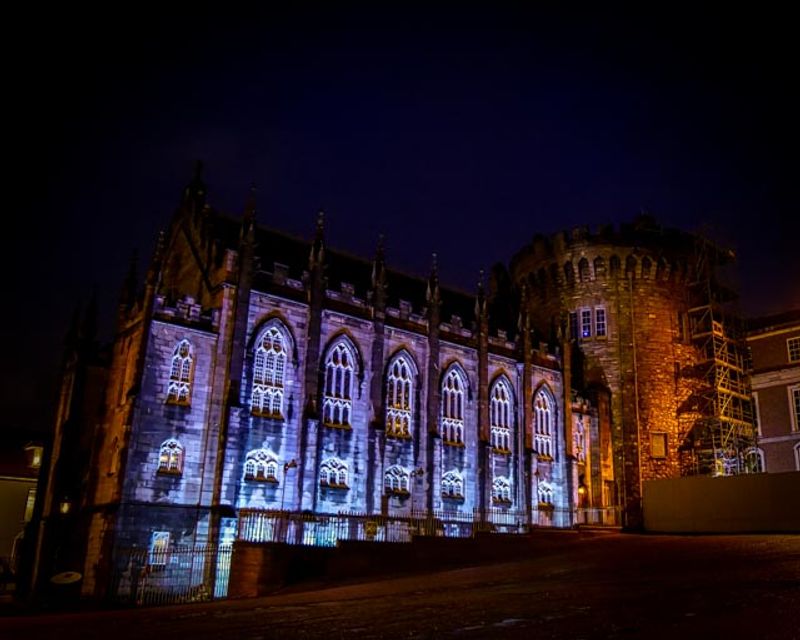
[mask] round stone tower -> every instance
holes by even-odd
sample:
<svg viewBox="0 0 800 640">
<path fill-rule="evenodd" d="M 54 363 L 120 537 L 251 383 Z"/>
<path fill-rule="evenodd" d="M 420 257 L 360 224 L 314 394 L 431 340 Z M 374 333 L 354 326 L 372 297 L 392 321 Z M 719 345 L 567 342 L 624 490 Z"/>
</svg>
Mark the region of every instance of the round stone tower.
<svg viewBox="0 0 800 640">
<path fill-rule="evenodd" d="M 715 418 L 713 371 L 713 360 L 699 339 L 702 328 L 713 323 L 698 310 L 707 309 L 713 319 L 713 300 L 708 287 L 723 255 L 733 256 L 690 233 L 660 228 L 651 218 L 644 216 L 620 228 L 603 227 L 593 234 L 583 227 L 548 238 L 537 236 L 511 260 L 511 273 L 516 285 L 525 288 L 533 324 L 544 337 L 556 338 L 564 344 L 565 380 L 571 378 L 572 388 L 586 395 L 602 394 L 609 399 L 613 472 L 604 474 L 603 503 L 623 506 L 624 524 L 635 527 L 641 523 L 641 487 L 644 480 L 674 477 L 697 471 L 695 449 Z"/>
</svg>

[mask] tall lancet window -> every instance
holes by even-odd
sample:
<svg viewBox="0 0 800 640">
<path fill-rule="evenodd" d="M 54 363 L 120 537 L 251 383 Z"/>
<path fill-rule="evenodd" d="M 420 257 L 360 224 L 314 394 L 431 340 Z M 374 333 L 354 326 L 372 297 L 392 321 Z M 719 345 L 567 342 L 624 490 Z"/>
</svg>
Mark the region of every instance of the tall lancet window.
<svg viewBox="0 0 800 640">
<path fill-rule="evenodd" d="M 323 397 L 323 421 L 326 426 L 349 428 L 351 424 L 352 414 L 352 393 L 355 370 L 355 355 L 347 343 L 339 340 L 328 352 L 325 362 L 325 381 Z"/>
<path fill-rule="evenodd" d="M 464 391 L 466 385 L 459 370 L 453 366 L 446 375 L 442 384 L 441 403 L 442 429 L 441 435 L 445 444 L 460 446 L 464 444 Z"/>
<path fill-rule="evenodd" d="M 389 367 L 387 377 L 386 410 L 386 436 L 398 438 L 411 438 L 412 434 L 413 391 L 414 373 L 407 356 L 401 354 L 394 358 Z"/>
<path fill-rule="evenodd" d="M 511 453 L 511 438 L 512 410 L 511 391 L 508 382 L 503 378 L 499 378 L 492 388 L 490 402 L 490 422 L 491 442 L 494 449 L 499 452 L 506 453 Z"/>
<path fill-rule="evenodd" d="M 253 385 L 251 401 L 252 412 L 257 415 L 281 419 L 283 415 L 284 385 L 287 357 L 286 341 L 280 330 L 275 326 L 271 326 L 264 331 L 256 343 L 253 371 Z"/>
<path fill-rule="evenodd" d="M 179 342 L 174 349 L 171 364 L 170 374 L 167 393 L 167 402 L 177 404 L 189 404 L 191 392 L 193 358 L 191 345 L 189 341 L 184 339 Z"/>
<path fill-rule="evenodd" d="M 552 433 L 553 431 L 553 410 L 552 401 L 546 391 L 542 389 L 537 392 L 534 399 L 534 448 L 538 455 L 539 459 L 552 459 L 554 450 Z"/>
</svg>

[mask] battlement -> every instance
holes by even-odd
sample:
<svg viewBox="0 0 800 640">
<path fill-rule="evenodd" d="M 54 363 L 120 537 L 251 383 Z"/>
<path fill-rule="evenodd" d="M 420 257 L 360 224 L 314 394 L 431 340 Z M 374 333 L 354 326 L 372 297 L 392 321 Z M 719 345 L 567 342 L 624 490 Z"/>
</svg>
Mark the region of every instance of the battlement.
<svg viewBox="0 0 800 640">
<path fill-rule="evenodd" d="M 586 225 L 567 231 L 561 231 L 549 237 L 535 235 L 532 243 L 521 250 L 511 260 L 511 275 L 518 284 L 526 283 L 534 292 L 549 287 L 567 287 L 597 280 L 630 279 L 651 281 L 655 283 L 682 285 L 697 278 L 697 257 L 701 248 L 710 261 L 708 266 L 725 265 L 735 257 L 731 250 L 719 247 L 700 235 L 659 226 L 651 216 L 641 216 L 631 223 L 599 226 L 593 233 Z"/>
<path fill-rule="evenodd" d="M 211 331 L 218 329 L 219 321 L 219 309 L 204 308 L 191 296 L 185 296 L 170 305 L 164 295 L 156 295 L 153 313 L 156 318 L 204 330 Z"/>
</svg>

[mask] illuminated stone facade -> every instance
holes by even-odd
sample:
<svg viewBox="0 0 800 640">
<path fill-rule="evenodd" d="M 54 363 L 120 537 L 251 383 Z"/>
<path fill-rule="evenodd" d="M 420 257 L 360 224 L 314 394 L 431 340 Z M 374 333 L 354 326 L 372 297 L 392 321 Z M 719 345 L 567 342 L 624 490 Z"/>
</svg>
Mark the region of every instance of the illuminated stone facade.
<svg viewBox="0 0 800 640">
<path fill-rule="evenodd" d="M 680 451 L 699 416 L 696 402 L 701 386 L 694 371 L 702 359 L 690 339 L 688 282 L 694 275 L 696 238 L 689 234 L 660 228 L 644 216 L 635 223 L 618 229 L 602 228 L 595 234 L 581 228 L 549 238 L 539 237 L 515 256 L 510 267 L 515 284 L 528 289 L 528 308 L 533 324 L 545 335 L 562 335 L 572 346 L 571 356 L 565 364 L 571 385 L 608 408 L 611 434 L 601 441 L 613 443 L 613 455 L 602 459 L 602 487 L 595 487 L 596 500 L 603 504 L 624 504 L 627 525 L 639 524 L 642 481 L 681 476 L 685 455 Z"/>
<path fill-rule="evenodd" d="M 83 509 L 89 524 L 83 592 L 102 592 L 108 580 L 109 559 L 129 548 L 225 541 L 234 538 L 240 509 L 303 511 L 319 514 L 350 512 L 404 516 L 414 512 L 465 514 L 497 509 L 528 513 L 528 520 L 560 527 L 575 524 L 575 505 L 593 506 L 592 487 L 602 487 L 603 451 L 610 448 L 609 410 L 566 392 L 559 347 L 532 342 L 528 313 L 495 313 L 504 302 L 492 287 L 469 296 L 440 287 L 435 264 L 428 278 L 414 278 L 387 269 L 380 246 L 373 261 L 344 256 L 326 247 L 322 217 L 311 243 L 256 226 L 253 200 L 241 219 L 226 218 L 206 205 L 205 188 L 199 178 L 189 185 L 167 233 L 161 239 L 141 292 L 131 276 L 122 297 L 104 416 L 92 462 L 96 477 Z M 514 318 L 502 327 L 499 317 Z"/>
</svg>

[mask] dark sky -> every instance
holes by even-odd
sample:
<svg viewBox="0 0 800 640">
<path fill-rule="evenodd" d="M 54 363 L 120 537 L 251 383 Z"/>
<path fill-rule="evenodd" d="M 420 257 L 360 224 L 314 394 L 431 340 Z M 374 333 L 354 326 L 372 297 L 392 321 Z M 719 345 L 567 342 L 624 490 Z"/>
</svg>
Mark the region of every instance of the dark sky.
<svg viewBox="0 0 800 640">
<path fill-rule="evenodd" d="M 94 286 L 99 294 L 103 335 L 109 336 L 119 288 L 133 248 L 148 259 L 158 230 L 166 225 L 197 158 L 205 162 L 211 205 L 228 212 L 241 212 L 251 182 L 259 187 L 259 217 L 264 224 L 309 237 L 319 207 L 327 212 L 329 243 L 357 254 L 372 255 L 378 233 L 386 233 L 389 263 L 407 271 L 426 273 L 435 250 L 445 282 L 472 290 L 479 269 L 507 259 L 537 232 L 549 233 L 581 224 L 620 223 L 646 210 L 664 225 L 702 231 L 738 250 L 743 311 L 754 316 L 800 306 L 797 187 L 800 101 L 797 96 L 798 41 L 789 15 L 758 9 L 682 9 L 671 3 L 644 15 L 602 7 L 586 10 L 398 6 L 394 9 L 369 5 L 321 9 L 308 4 L 281 9 L 194 4 L 168 10 L 135 4 L 88 10 L 72 4 L 47 9 L 31 3 L 5 23 L 6 158 L 13 168 L 6 189 L 6 280 L 10 286 L 3 316 L 2 419 L 10 425 L 43 424 L 49 419 L 62 338 L 76 303 L 85 304 Z"/>
</svg>

